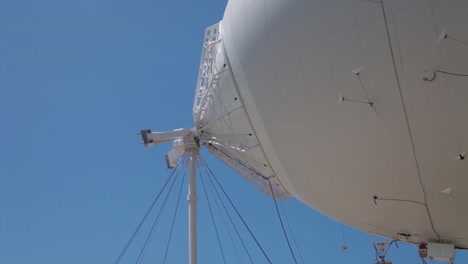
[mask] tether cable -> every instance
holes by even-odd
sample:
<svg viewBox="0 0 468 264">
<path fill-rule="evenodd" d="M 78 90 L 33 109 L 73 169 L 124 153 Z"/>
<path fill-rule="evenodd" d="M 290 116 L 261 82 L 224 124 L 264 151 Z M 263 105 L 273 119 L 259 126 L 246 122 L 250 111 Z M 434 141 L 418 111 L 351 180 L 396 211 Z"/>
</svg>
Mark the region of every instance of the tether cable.
<svg viewBox="0 0 468 264">
<path fill-rule="evenodd" d="M 176 168 L 172 172 L 155 198 L 150 206 L 147 210 L 144 216 L 140 222 L 137 226 L 129 239 L 120 253 L 114 264 L 118 264 L 119 263 L 126 252 L 128 248 L 138 233 L 142 225 L 143 225 L 147 218 L 150 213 L 154 207 L 159 198 L 174 175 L 176 171 L 179 171 L 181 162 L 179 162 Z"/>
<path fill-rule="evenodd" d="M 167 194 L 159 211 L 154 221 L 150 231 L 141 250 L 137 259 L 136 264 L 142 263 L 141 262 L 146 252 L 146 250 L 149 245 L 152 238 L 152 235 L 158 224 L 160 219 L 160 217 L 165 208 L 168 199 L 172 192 L 175 183 L 179 175 L 179 173 L 178 172 L 176 176 L 172 182 Z"/>
<path fill-rule="evenodd" d="M 294 253 L 291 246 L 286 230 L 285 230 L 281 215 L 280 214 L 277 203 L 271 182 L 272 181 L 268 181 L 272 195 L 274 202 L 277 214 L 280 221 L 282 230 L 285 237 L 290 251 L 295 263 L 297 264 L 297 261 Z"/>
<path fill-rule="evenodd" d="M 178 197 L 174 214 L 172 221 L 171 230 L 170 228 L 170 233 L 167 244 L 165 252 L 164 259 L 163 263 L 166 263 L 167 256 L 169 249 L 170 244 L 173 232 L 173 230 L 180 202 L 181 195 L 185 180 L 186 176 L 185 173 L 182 178 L 181 185 L 180 185 Z"/>
<path fill-rule="evenodd" d="M 296 249 L 303 264 L 304 263 L 305 263 L 302 255 L 295 237 L 289 222 L 286 211 L 283 205 L 283 203 L 280 203 L 280 204 L 282 208 L 283 214 L 284 214 L 287 226 L 290 232 L 294 243 L 296 247 Z"/>
<path fill-rule="evenodd" d="M 233 220 L 222 199 L 212 180 L 209 177 L 208 171 L 207 171 L 206 167 L 204 167 L 206 175 L 208 175 L 208 186 L 213 197 L 215 197 L 215 202 L 224 224 L 227 231 L 234 246 L 234 248 L 239 259 L 242 264 L 242 262 L 238 252 L 233 239 L 230 234 L 229 230 L 223 216 L 222 211 L 219 205 L 220 202 L 235 232 L 243 247 L 243 248 L 252 264 L 254 263 L 246 246 L 236 226 L 233 221 Z M 216 199 L 217 196 L 218 199 Z M 218 202 L 219 199 L 219 204 Z"/>
<path fill-rule="evenodd" d="M 215 231 L 218 242 L 219 247 L 222 255 L 223 261 L 226 264 L 226 261 L 219 234 L 215 220 L 213 214 L 210 201 L 209 202 L 208 196 L 206 190 L 205 183 L 202 175 L 201 174 L 202 185 L 205 196 L 208 206 L 211 218 Z"/>
<path fill-rule="evenodd" d="M 227 199 L 238 216 L 241 220 L 251 236 L 254 240 L 257 245 L 262 252 L 265 257 L 270 264 L 272 263 L 270 259 L 268 257 L 266 253 L 249 227 L 229 197 L 222 186 L 214 175 L 214 174 L 211 169 L 203 158 L 203 157 L 200 156 L 206 167 L 209 170 L 211 178 L 213 178 Z"/>
</svg>

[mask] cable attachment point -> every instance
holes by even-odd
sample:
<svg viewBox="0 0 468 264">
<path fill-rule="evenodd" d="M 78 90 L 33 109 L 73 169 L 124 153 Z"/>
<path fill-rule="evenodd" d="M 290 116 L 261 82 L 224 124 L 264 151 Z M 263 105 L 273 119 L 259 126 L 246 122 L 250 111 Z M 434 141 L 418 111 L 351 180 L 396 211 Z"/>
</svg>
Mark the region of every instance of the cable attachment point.
<svg viewBox="0 0 468 264">
<path fill-rule="evenodd" d="M 374 102 L 368 101 L 364 101 L 349 99 L 344 97 L 340 91 L 339 97 L 338 104 L 340 104 L 346 101 L 347 101 L 355 103 L 368 104 L 369 106 L 374 107 Z"/>
<path fill-rule="evenodd" d="M 364 68 L 365 67 L 360 67 L 358 68 L 350 71 L 350 72 L 356 75 L 359 75 L 360 73 Z"/>
<path fill-rule="evenodd" d="M 466 152 L 464 152 L 459 154 L 453 159 L 458 160 L 465 160 L 466 156 Z"/>
<path fill-rule="evenodd" d="M 452 37 L 448 35 L 445 27 L 444 27 L 439 37 L 436 42 L 438 44 L 444 40 L 449 39 L 453 41 L 457 42 L 464 45 L 468 45 L 468 43 L 462 40 Z"/>
<path fill-rule="evenodd" d="M 364 69 L 364 67 L 360 67 L 349 72 L 353 74 L 358 78 L 359 82 L 367 101 L 350 99 L 343 96 L 341 91 L 340 90 L 338 102 L 340 104 L 345 101 L 353 102 L 356 103 L 367 104 L 372 108 L 374 108 L 374 102 L 370 101 L 369 97 L 361 79 L 360 75 L 362 70 Z"/>
<path fill-rule="evenodd" d="M 452 76 L 467 77 L 468 77 L 468 74 L 451 72 L 440 70 L 436 70 L 429 72 L 430 71 L 425 71 L 424 74 L 423 81 L 427 81 L 431 82 L 435 80 L 437 76 L 436 74 L 439 73 Z"/>
<path fill-rule="evenodd" d="M 438 39 L 437 38 L 437 43 L 439 43 L 443 40 L 447 38 L 448 36 L 446 32 L 446 28 L 444 27 Z"/>
<path fill-rule="evenodd" d="M 425 70 L 424 73 L 423 79 L 421 80 L 431 82 L 435 80 L 436 76 L 436 71 L 431 71 Z"/>
</svg>

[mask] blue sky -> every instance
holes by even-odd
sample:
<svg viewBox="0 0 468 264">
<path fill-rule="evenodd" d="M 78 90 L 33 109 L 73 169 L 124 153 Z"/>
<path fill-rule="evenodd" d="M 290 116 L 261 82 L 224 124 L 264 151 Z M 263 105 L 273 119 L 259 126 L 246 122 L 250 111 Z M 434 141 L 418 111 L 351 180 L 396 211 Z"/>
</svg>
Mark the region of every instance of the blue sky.
<svg viewBox="0 0 468 264">
<path fill-rule="evenodd" d="M 203 0 L 197 1 L 130 1 L 126 0 L 34 1 L 0 1 L 0 180 L 0 264 L 36 263 L 40 264 L 113 263 L 170 172 L 166 168 L 164 156 L 171 146 L 167 144 L 152 148 L 143 148 L 136 133 L 145 128 L 162 131 L 193 126 L 192 109 L 204 28 L 221 20 L 226 1 Z M 343 243 L 341 225 L 292 199 L 284 202 L 290 223 L 306 263 L 373 263 L 374 254 L 368 234 L 345 226 L 345 239 L 349 247 L 347 253 L 340 250 Z M 222 164 L 204 152 L 206 158 L 269 256 L 274 263 L 293 263 L 280 227 L 272 201 Z M 204 196 L 199 188 L 199 263 L 222 263 Z M 185 187 L 167 263 L 187 263 L 187 220 Z M 143 263 L 161 263 L 172 212 L 161 220 Z M 388 258 L 397 263 L 418 263 L 415 246 L 400 244 L 399 248 L 392 248 Z M 149 228 L 145 228 L 120 263 L 134 263 Z M 237 263 L 235 256 L 226 233 L 220 232 L 229 263 Z M 266 263 L 250 240 L 251 253 L 256 263 Z M 467 253 L 458 252 L 459 263 L 467 262 Z M 173 195 L 167 206 L 173 210 L 177 196 Z"/>
</svg>

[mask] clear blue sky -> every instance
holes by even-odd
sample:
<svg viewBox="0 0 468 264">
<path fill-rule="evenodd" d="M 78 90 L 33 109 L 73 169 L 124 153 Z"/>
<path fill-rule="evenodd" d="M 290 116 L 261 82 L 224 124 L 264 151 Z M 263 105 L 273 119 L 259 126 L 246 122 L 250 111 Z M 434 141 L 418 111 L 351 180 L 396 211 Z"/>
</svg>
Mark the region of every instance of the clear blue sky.
<svg viewBox="0 0 468 264">
<path fill-rule="evenodd" d="M 30 0 L 20 1 L 0 0 L 0 237 L 0 264 L 38 264 L 113 263 L 122 248 L 170 172 L 165 167 L 164 154 L 171 148 L 168 144 L 153 148 L 143 148 L 136 133 L 141 129 L 166 130 L 192 126 L 192 107 L 204 28 L 219 21 L 222 17 L 226 0 L 173 1 L 84 0 L 76 1 Z M 284 203 L 300 249 L 306 263 L 373 263 L 374 254 L 368 234 L 345 227 L 345 238 L 350 250 L 342 252 L 341 225 L 294 200 Z M 283 236 L 272 201 L 222 164 L 203 153 L 274 263 L 293 263 Z M 200 189 L 199 263 L 222 263 L 204 197 Z M 187 263 L 186 193 L 184 187 L 181 207 L 167 263 Z M 160 223 L 144 263 L 161 263 L 172 213 L 167 213 Z M 388 258 L 397 263 L 418 263 L 415 246 L 400 244 L 400 249 L 392 248 Z M 135 263 L 143 239 L 140 235 L 121 263 Z M 228 237 L 222 233 L 223 244 L 230 263 L 237 263 Z M 249 242 L 255 263 L 265 263 L 259 251 Z M 467 253 L 458 252 L 459 263 L 467 263 Z M 172 195 L 168 207 L 174 209 L 176 196 Z"/>
</svg>

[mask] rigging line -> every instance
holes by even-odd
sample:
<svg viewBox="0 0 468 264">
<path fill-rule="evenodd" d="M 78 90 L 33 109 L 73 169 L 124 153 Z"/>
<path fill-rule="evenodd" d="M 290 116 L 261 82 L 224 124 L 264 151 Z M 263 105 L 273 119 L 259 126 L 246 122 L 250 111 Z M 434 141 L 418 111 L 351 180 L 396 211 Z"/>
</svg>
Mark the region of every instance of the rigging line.
<svg viewBox="0 0 468 264">
<path fill-rule="evenodd" d="M 342 237 L 343 243 L 343 250 L 346 250 L 347 248 L 345 236 L 344 227 L 343 223 L 341 221 L 340 225 L 341 224 Z"/>
<path fill-rule="evenodd" d="M 244 101 L 242 98 L 242 95 L 239 89 L 238 83 L 237 82 L 235 78 L 232 78 L 234 85 L 235 88 L 237 92 L 238 97 L 238 101 L 239 99 L 242 106 L 243 104 L 246 113 L 248 112 L 245 106 Z M 249 115 L 247 113 L 246 117 L 253 131 L 253 134 L 258 135 L 258 134 Z M 263 147 L 261 146 L 259 138 L 256 136 L 257 141 L 259 142 L 259 146 L 264 156 L 267 157 L 266 153 Z M 225 57 L 230 69 L 232 69 L 230 62 L 229 57 L 227 53 L 225 53 Z M 271 165 L 267 159 L 267 161 L 268 165 L 274 173 L 273 167 Z M 224 50 L 226 50 L 225 45 L 223 40 L 221 43 L 222 47 L 223 45 Z M 232 75 L 233 75 L 233 71 L 231 70 Z M 280 184 L 281 184 L 280 180 L 278 180 Z"/>
<path fill-rule="evenodd" d="M 374 102 L 370 101 L 370 99 L 366 90 L 363 84 L 360 74 L 358 72 L 357 76 L 360 83 L 362 89 L 368 102 L 374 110 L 375 112 L 374 106 L 373 108 L 373 103 Z"/>
<path fill-rule="evenodd" d="M 224 151 L 220 148 L 216 148 L 213 144 L 209 144 L 207 147 L 205 143 L 203 143 L 208 149 L 210 152 L 213 151 L 219 152 L 227 157 L 227 158 L 232 159 L 239 163 L 239 164 L 243 166 L 242 168 L 246 169 L 253 173 L 257 176 L 265 180 L 269 180 L 270 179 L 266 177 L 261 174 L 253 168 L 246 165 L 251 165 L 235 157 Z M 268 165 L 264 164 L 262 165 L 266 166 Z"/>
<path fill-rule="evenodd" d="M 419 165 L 416 153 L 415 145 L 407 111 L 405 102 L 403 96 L 401 84 L 396 66 L 396 62 L 392 44 L 391 41 L 388 23 L 385 8 L 385 2 L 386 1 L 382 0 L 381 4 L 381 8 L 385 25 L 388 43 L 392 60 L 393 67 L 396 79 L 400 97 L 404 113 L 409 136 L 411 144 L 416 167 L 418 179 L 423 193 L 425 207 L 427 212 L 431 228 L 436 236 L 440 239 L 440 235 L 438 233 L 435 229 L 432 217 L 429 208 L 427 204 L 427 196 L 425 188 L 422 179 L 421 171 Z"/>
<path fill-rule="evenodd" d="M 386 125 L 382 117 L 381 117 L 374 104 L 374 102 L 371 102 L 364 85 L 362 81 L 360 73 L 356 75 L 358 76 L 357 77 L 363 90 L 369 105 L 370 105 L 376 116 L 379 120 L 382 126 L 386 131 L 393 141 L 393 142 L 398 149 L 404 157 L 409 158 L 406 153 L 402 151 L 397 143 L 396 144 L 397 141 L 393 135 L 391 131 Z M 355 101 L 353 102 L 358 102 L 362 103 L 362 101 Z M 346 100 L 351 101 L 353 100 L 343 99 Z"/>
<path fill-rule="evenodd" d="M 213 113 L 213 117 L 214 119 L 202 126 L 202 129 L 205 129 L 210 127 L 213 125 L 218 123 L 218 121 L 224 121 L 229 128 L 229 123 L 224 119 L 229 116 L 236 111 L 244 108 L 243 105 L 241 105 L 227 112 L 217 113 L 216 114 L 214 110 L 210 111 Z M 219 126 L 223 124 L 222 123 L 217 125 L 221 130 L 223 128 Z"/>
<path fill-rule="evenodd" d="M 145 222 L 148 216 L 154 207 L 159 198 L 174 175 L 176 171 L 179 171 L 181 166 L 182 161 L 179 161 L 179 162 L 166 181 L 160 191 L 155 198 L 150 206 L 147 210 L 144 216 L 140 222 L 137 226 L 129 239 L 119 255 L 114 264 L 118 264 L 119 263 L 126 252 L 128 248 L 136 236 L 144 222 Z"/>
<path fill-rule="evenodd" d="M 218 101 L 220 108 L 221 114 L 218 113 L 218 118 L 222 117 L 223 114 L 230 113 L 234 110 L 237 110 L 238 108 L 242 108 L 242 104 L 240 107 L 233 109 L 229 110 L 234 103 L 234 102 L 238 101 L 238 97 L 237 96 L 226 105 L 227 104 L 223 104 L 221 94 L 220 95 L 221 90 L 220 88 L 216 91 L 220 91 L 215 95 L 217 95 Z M 212 108 L 214 105 L 214 101 L 210 103 Z M 215 114 L 214 112 L 213 114 Z"/>
<path fill-rule="evenodd" d="M 362 0 L 364 1 L 376 3 L 382 4 L 383 3 L 379 1 L 369 0 Z"/>
<path fill-rule="evenodd" d="M 215 107 L 214 100 L 208 102 L 207 106 L 205 106 L 205 117 L 202 121 L 201 129 L 204 129 L 209 128 L 214 125 L 216 125 L 218 129 L 222 129 L 223 128 L 219 127 L 218 121 L 224 118 L 229 111 L 227 112 L 222 109 L 219 110 Z M 230 106 L 235 100 L 232 100 L 230 104 L 228 105 Z M 220 100 L 219 95 L 217 98 Z M 220 104 L 221 108 L 222 108 L 222 104 Z M 230 111 L 234 111 L 234 108 L 233 110 Z"/>
<path fill-rule="evenodd" d="M 213 126 L 213 129 L 211 130 L 220 131 L 221 133 L 225 133 L 225 131 L 227 131 L 232 134 L 234 133 L 234 132 L 229 124 L 229 122 L 232 122 L 231 119 L 230 113 L 223 116 L 218 120 L 214 120 L 213 122 L 210 122 L 208 126 L 204 126 L 204 128 L 208 127 L 209 128 Z M 242 106 L 239 107 L 234 110 L 242 109 Z M 240 142 L 241 142 L 239 138 L 236 139 Z M 203 137 L 204 140 L 207 137 Z M 230 121 L 227 120 L 229 117 Z"/>
<path fill-rule="evenodd" d="M 297 264 L 297 261 L 295 255 L 293 251 L 288 237 L 282 220 L 278 207 L 276 199 L 274 193 L 273 188 L 271 184 L 271 181 L 269 181 L 269 184 L 270 188 L 273 198 L 275 205 L 276 211 L 281 224 L 282 230 L 287 242 L 288 246 L 293 258 L 295 263 Z"/>
<path fill-rule="evenodd" d="M 231 138 L 241 136 L 247 136 L 252 137 L 253 135 L 253 133 L 241 133 L 233 134 L 235 133 L 230 134 L 224 133 L 226 134 L 211 134 L 214 136 L 218 138 L 223 138 L 223 137 L 227 138 Z"/>
<path fill-rule="evenodd" d="M 375 251 L 375 259 L 376 263 L 378 260 L 379 252 L 378 254 L 379 251 L 376 246 L 376 244 L 373 238 L 371 233 L 368 233 L 373 246 Z"/>
<path fill-rule="evenodd" d="M 258 163 L 256 164 L 263 165 L 264 167 L 268 167 L 268 165 L 264 162 L 262 162 L 254 158 L 249 155 L 248 155 L 244 152 L 243 151 L 242 156 L 247 158 L 252 161 Z M 251 165 L 249 161 L 245 160 L 244 162 L 248 164 L 246 165 L 250 165 L 250 167 L 255 167 Z"/>
<path fill-rule="evenodd" d="M 164 211 L 167 201 L 168 198 L 172 192 L 173 186 L 177 179 L 177 175 L 170 187 L 169 192 L 167 193 L 159 212 L 152 225 L 149 233 L 146 238 L 145 242 L 141 250 L 137 259 L 136 264 L 140 264 L 142 262 L 145 255 L 148 247 L 151 242 L 152 238 L 152 236 L 159 222 L 161 214 Z"/>
<path fill-rule="evenodd" d="M 344 97 L 343 101 L 348 101 L 358 103 L 369 105 L 370 105 L 371 102 L 367 102 L 361 101 L 350 99 Z"/>
<path fill-rule="evenodd" d="M 384 198 L 376 197 L 374 198 L 377 202 L 377 200 L 384 201 L 388 201 L 403 202 L 414 203 L 419 205 L 426 206 L 426 204 L 424 203 L 413 200 L 402 199 L 390 198 Z"/>
<path fill-rule="evenodd" d="M 216 97 L 218 103 L 220 107 L 220 112 L 221 110 L 222 114 L 226 112 L 231 106 L 234 102 L 238 100 L 238 99 L 237 95 L 232 101 L 227 104 L 229 105 L 224 104 L 221 98 L 222 98 L 221 93 L 222 90 L 219 81 L 216 87 L 217 88 L 211 88 L 212 92 L 210 95 L 213 100 L 207 101 L 210 105 L 208 106 L 212 108 L 210 109 L 214 109 L 214 97 Z M 229 72 L 232 77 L 232 72 L 229 67 L 229 69 L 224 70 L 220 73 Z M 205 123 L 205 126 L 210 124 L 210 122 L 206 122 L 208 123 Z M 218 72 L 215 74 L 219 74 L 219 70 Z M 217 113 L 212 113 L 215 114 Z"/>
<path fill-rule="evenodd" d="M 231 145 L 227 144 L 229 143 L 225 143 L 219 142 L 211 139 L 207 139 L 209 140 L 206 140 L 209 144 L 219 146 L 224 148 L 228 150 L 233 150 L 237 152 L 237 154 L 240 150 L 241 154 L 242 154 L 246 152 L 246 151 L 250 151 L 250 150 L 259 146 L 259 144 L 258 144 L 251 146 L 245 145 L 241 143 L 240 144 L 239 146 Z M 265 165 L 264 163 L 261 165 Z"/>
<path fill-rule="evenodd" d="M 235 110 L 240 109 L 244 109 L 244 111 L 246 114 L 247 115 L 245 107 L 242 103 L 240 106 L 232 111 L 228 112 L 225 114 L 221 120 L 224 121 L 225 124 L 231 133 L 235 138 L 238 142 L 242 142 L 238 136 L 238 135 L 235 134 L 234 131 L 232 124 L 232 119 L 231 121 L 231 125 L 224 117 L 228 117 L 231 118 L 231 115 Z M 237 96 L 236 99 L 237 101 Z"/>
<path fill-rule="evenodd" d="M 464 45 L 468 45 L 468 42 L 463 41 L 452 37 L 446 35 L 445 39 L 446 37 L 446 39 L 450 39 L 456 42 L 460 43 Z"/>
<path fill-rule="evenodd" d="M 225 228 L 228 234 L 235 251 L 240 263 L 243 263 L 236 245 L 234 241 L 233 237 L 229 229 L 224 216 L 214 193 L 213 189 L 213 185 L 210 185 L 210 181 L 208 181 L 207 185 L 208 185 L 210 192 L 211 196 L 215 198 L 214 199 L 219 215 L 220 215 L 223 222 Z M 236 232 L 239 239 L 243 245 L 245 250 L 251 261 L 253 263 L 249 254 L 235 226 L 229 214 L 226 209 L 225 209 L 228 216 Z M 205 167 L 205 171 L 206 175 L 208 175 L 206 169 Z M 218 193 L 218 199 L 221 199 L 219 195 Z M 203 179 L 203 174 L 201 174 Z M 222 199 L 221 202 L 222 204 Z"/>
<path fill-rule="evenodd" d="M 164 259 L 163 263 L 166 263 L 167 255 L 168 253 L 171 240 L 176 217 L 177 215 L 178 209 L 180 202 L 181 195 L 185 180 L 186 176 L 185 172 L 184 175 L 182 177 L 181 185 L 179 189 L 179 192 L 175 210 L 174 213 L 174 215 L 172 221 L 170 232 L 170 236 L 169 236 L 165 252 Z"/>
<path fill-rule="evenodd" d="M 233 136 L 236 141 L 237 139 L 237 142 L 242 143 L 242 142 L 238 136 L 234 133 L 234 130 L 232 126 L 231 114 L 236 110 L 244 108 L 244 112 L 246 111 L 242 104 L 241 106 L 240 106 L 232 111 L 225 114 L 220 120 L 224 122 L 227 127 L 228 128 L 223 127 L 222 128 L 223 124 L 219 124 L 219 128 L 222 130 L 223 134 L 226 128 Z M 225 119 L 229 118 L 231 123 L 231 124 Z"/>
<path fill-rule="evenodd" d="M 387 254 L 389 250 L 393 243 L 394 244 L 395 242 L 395 245 L 398 249 L 398 245 L 397 242 L 399 241 L 395 239 L 391 241 L 388 246 L 386 250 L 385 251 L 385 255 Z"/>
<path fill-rule="evenodd" d="M 200 173 L 202 185 L 205 196 L 208 206 L 211 218 L 215 231 L 219 246 L 222 255 L 223 261 L 226 264 L 225 254 L 224 253 L 219 235 L 219 234 L 215 220 L 213 214 L 210 201 L 209 202 L 208 196 L 206 190 L 205 183 L 204 179 L 203 174 Z"/>
<path fill-rule="evenodd" d="M 293 241 L 296 247 L 296 249 L 299 254 L 300 258 L 303 264 L 304 263 L 305 263 L 297 242 L 296 240 L 288 219 L 285 208 L 284 207 L 283 202 L 280 203 L 284 216 L 285 216 L 286 223 L 289 230 L 292 236 Z"/>
<path fill-rule="evenodd" d="M 226 152 L 226 151 L 223 150 L 226 149 L 225 146 L 213 144 L 208 141 L 208 144 L 212 146 L 213 147 L 218 151 L 222 152 L 222 153 L 230 158 L 234 159 L 242 163 L 242 165 L 248 168 L 253 168 L 254 166 L 247 160 L 241 160 L 238 158 L 233 157 L 233 155 Z M 264 166 L 265 167 L 270 167 L 266 163 L 259 161 L 250 156 L 245 154 L 243 151 L 242 156 L 247 158 L 255 162 Z M 270 179 L 256 172 L 256 174 L 265 179 L 267 180 Z M 214 147 L 215 145 L 218 146 L 220 146 L 220 148 L 218 148 Z M 202 144 L 206 145 L 205 143 Z M 258 145 L 258 146 L 262 147 L 259 145 Z"/>
<path fill-rule="evenodd" d="M 432 78 L 424 77 L 423 80 L 426 81 L 432 82 L 433 81 L 437 78 L 437 73 L 440 73 L 453 76 L 468 77 L 468 74 L 464 74 L 458 73 L 450 72 L 439 70 L 434 70 Z"/>
<path fill-rule="evenodd" d="M 208 175 L 208 180 L 209 178 L 208 184 L 210 191 L 211 195 L 216 198 L 217 197 L 219 200 L 228 218 L 236 233 L 238 238 L 240 241 L 249 259 L 252 264 L 254 263 L 249 253 L 245 244 L 240 235 L 238 230 L 235 225 L 230 214 L 225 205 L 220 195 L 213 182 L 209 176 L 207 169 L 204 167 L 206 175 Z M 228 228 L 223 215 L 217 199 L 215 199 L 215 203 L 217 207 L 222 219 L 226 229 L 227 230 L 230 237 L 231 237 L 231 235 Z M 235 248 L 237 254 L 237 249 L 235 246 Z M 216 197 L 214 194 L 216 193 Z M 233 241 L 232 237 L 231 240 Z"/>
<path fill-rule="evenodd" d="M 343 223 L 341 223 L 341 227 L 342 235 L 343 243 L 346 244 L 345 235 L 344 231 L 344 227 Z"/>
<path fill-rule="evenodd" d="M 161 215 L 165 208 L 168 199 L 171 194 L 176 181 L 177 180 L 180 173 L 177 173 L 177 174 L 172 182 L 159 211 L 154 221 L 149 233 L 141 250 L 137 259 L 136 264 L 137 264 L 141 263 L 146 253 L 146 251 L 151 241 L 152 237 L 153 234 L 159 222 L 160 218 Z M 187 159 L 185 155 L 184 157 L 184 164 L 186 160 Z"/>
<path fill-rule="evenodd" d="M 232 126 L 226 119 L 226 117 L 230 117 L 231 114 L 236 110 L 244 108 L 244 112 L 246 112 L 245 106 L 243 105 L 242 101 L 239 100 L 240 96 L 239 93 L 238 96 L 228 105 L 230 106 L 233 102 L 238 101 L 242 104 L 238 107 L 228 112 L 224 113 L 224 112 L 219 115 L 216 119 L 211 122 L 212 123 L 218 122 L 218 119 L 224 122 L 230 132 L 232 132 L 231 134 L 238 143 L 242 144 L 242 140 L 239 137 L 239 136 L 234 133 L 234 130 Z M 244 156 L 260 164 L 265 165 L 267 164 L 260 162 L 244 153 L 243 157 Z M 224 128 L 220 126 L 220 128 L 224 133 Z M 206 125 L 202 127 L 205 129 L 208 125 Z M 258 138 L 256 138 L 257 143 L 258 142 Z M 223 124 L 218 124 L 221 125 Z"/>
<path fill-rule="evenodd" d="M 266 253 L 249 227 L 229 197 L 222 186 L 214 175 L 214 174 L 211 169 L 203 158 L 202 156 L 201 159 L 210 173 L 210 179 L 212 178 L 214 179 L 221 190 L 238 216 L 241 220 L 251 236 L 254 240 L 257 245 L 262 252 L 265 257 L 270 264 L 272 263 L 270 259 L 268 257 Z"/>
<path fill-rule="evenodd" d="M 161 213 L 164 211 L 167 201 L 168 198 L 172 192 L 173 186 L 177 179 L 177 175 L 170 187 L 169 192 L 167 193 L 159 212 L 152 225 L 150 231 L 147 236 L 144 244 L 139 254 L 137 259 L 136 264 L 140 264 L 142 262 L 145 255 L 148 247 L 151 242 L 152 238 L 152 236 L 159 222 Z"/>
<path fill-rule="evenodd" d="M 439 70 L 434 71 L 440 73 L 441 73 L 454 76 L 468 77 L 468 74 L 463 74 L 450 72 Z"/>
</svg>

